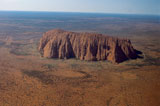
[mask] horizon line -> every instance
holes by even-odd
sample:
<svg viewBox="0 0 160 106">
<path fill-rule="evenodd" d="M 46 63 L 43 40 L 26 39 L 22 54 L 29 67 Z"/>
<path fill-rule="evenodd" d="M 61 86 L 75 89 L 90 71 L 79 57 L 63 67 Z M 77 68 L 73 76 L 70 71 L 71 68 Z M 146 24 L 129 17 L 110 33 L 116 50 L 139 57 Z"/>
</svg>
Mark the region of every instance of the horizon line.
<svg viewBox="0 0 160 106">
<path fill-rule="evenodd" d="M 74 11 L 50 11 L 44 10 L 40 11 L 34 10 L 0 10 L 0 11 L 13 12 L 44 12 L 48 13 L 46 12 L 51 13 L 56 13 L 54 12 L 59 13 L 82 13 L 95 14 L 115 14 L 128 15 L 145 15 L 156 16 L 160 16 L 160 14 L 150 14 L 136 13 L 117 13 L 103 12 L 84 12 L 76 11 L 78 12 Z"/>
</svg>

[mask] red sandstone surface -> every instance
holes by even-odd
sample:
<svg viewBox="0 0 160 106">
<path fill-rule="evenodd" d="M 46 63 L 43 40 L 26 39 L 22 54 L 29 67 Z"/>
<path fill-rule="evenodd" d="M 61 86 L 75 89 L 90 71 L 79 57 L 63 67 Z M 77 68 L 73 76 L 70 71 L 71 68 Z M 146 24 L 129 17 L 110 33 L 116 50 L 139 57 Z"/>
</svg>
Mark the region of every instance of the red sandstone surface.
<svg viewBox="0 0 160 106">
<path fill-rule="evenodd" d="M 133 47 L 129 39 L 121 39 L 100 34 L 92 33 L 81 33 L 66 31 L 58 29 L 54 29 L 44 33 L 43 37 L 40 39 L 39 50 L 42 56 L 48 58 L 58 58 L 63 59 L 76 58 L 82 60 L 97 61 L 102 60 L 106 60 L 110 61 L 114 63 L 119 63 L 129 59 L 134 59 L 138 57 L 137 53 L 136 55 L 136 51 Z"/>
</svg>

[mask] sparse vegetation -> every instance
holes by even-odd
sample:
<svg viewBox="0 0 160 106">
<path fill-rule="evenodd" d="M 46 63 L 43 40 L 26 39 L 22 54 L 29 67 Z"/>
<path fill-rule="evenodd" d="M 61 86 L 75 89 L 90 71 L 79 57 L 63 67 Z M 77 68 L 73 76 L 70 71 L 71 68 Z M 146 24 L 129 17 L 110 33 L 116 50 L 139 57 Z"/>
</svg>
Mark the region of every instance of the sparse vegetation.
<svg viewBox="0 0 160 106">
<path fill-rule="evenodd" d="M 24 51 L 20 49 L 16 48 L 17 49 L 12 49 L 11 48 L 10 53 L 16 55 L 21 55 L 26 56 L 31 54 L 27 53 Z"/>
<path fill-rule="evenodd" d="M 146 55 L 142 61 L 143 62 L 138 63 L 134 62 L 136 63 L 129 63 L 125 65 L 138 67 L 148 66 L 155 65 L 156 66 L 160 66 L 160 58 L 154 58 L 148 55 Z"/>
<path fill-rule="evenodd" d="M 3 46 L 5 43 L 4 42 L 0 42 L 0 46 Z"/>
<path fill-rule="evenodd" d="M 160 103 L 159 99 L 160 95 L 159 91 L 160 87 L 159 83 L 160 81 L 160 54 L 159 49 L 160 41 L 159 36 L 160 30 L 159 32 L 160 25 L 156 20 L 140 17 L 142 18 L 137 19 L 119 16 L 115 17 L 111 15 L 94 16 L 95 14 L 86 15 L 81 14 L 73 18 L 74 14 L 64 15 L 62 13 L 60 17 L 54 14 L 46 13 L 47 17 L 40 17 L 42 13 L 32 14 L 29 18 L 19 15 L 15 15 L 13 19 L 8 12 L 4 18 L 0 17 L 0 89 L 0 106 L 128 106 L 158 106 Z M 126 61 L 120 64 L 113 64 L 107 61 L 92 62 L 90 61 L 82 61 L 74 59 L 63 60 L 59 59 L 49 59 L 41 57 L 38 52 L 37 49 L 38 42 L 43 32 L 55 28 L 62 28 L 67 30 L 78 31 L 97 32 L 131 39 L 133 46 L 144 53 L 144 58 Z M 12 37 L 11 41 L 7 43 L 6 36 Z M 17 19 L 19 16 L 21 20 Z"/>
<path fill-rule="evenodd" d="M 51 79 L 53 78 L 50 78 L 50 76 L 45 74 L 44 72 L 33 70 L 22 70 L 22 73 L 28 75 L 30 77 L 36 78 L 42 82 L 46 84 L 52 84 L 55 82 Z"/>
</svg>

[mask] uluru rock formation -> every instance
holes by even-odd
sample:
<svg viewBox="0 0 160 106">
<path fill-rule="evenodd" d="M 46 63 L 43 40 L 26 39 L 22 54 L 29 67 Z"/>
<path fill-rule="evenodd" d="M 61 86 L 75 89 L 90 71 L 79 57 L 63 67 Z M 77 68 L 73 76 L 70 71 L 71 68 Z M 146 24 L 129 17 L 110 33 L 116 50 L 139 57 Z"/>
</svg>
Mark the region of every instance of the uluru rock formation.
<svg viewBox="0 0 160 106">
<path fill-rule="evenodd" d="M 131 44 L 130 40 L 125 39 L 121 39 L 108 36 L 100 34 L 90 33 L 83 33 L 71 32 L 58 29 L 54 29 L 56 30 L 47 31 L 49 32 L 44 33 L 43 37 L 40 39 L 39 50 L 42 56 L 48 58 L 58 58 L 62 59 L 75 58 L 82 60 L 89 60 L 93 61 L 106 60 L 110 61 L 114 63 L 119 63 L 129 59 L 134 59 L 138 57 L 138 56 L 136 53 L 136 51 Z"/>
</svg>

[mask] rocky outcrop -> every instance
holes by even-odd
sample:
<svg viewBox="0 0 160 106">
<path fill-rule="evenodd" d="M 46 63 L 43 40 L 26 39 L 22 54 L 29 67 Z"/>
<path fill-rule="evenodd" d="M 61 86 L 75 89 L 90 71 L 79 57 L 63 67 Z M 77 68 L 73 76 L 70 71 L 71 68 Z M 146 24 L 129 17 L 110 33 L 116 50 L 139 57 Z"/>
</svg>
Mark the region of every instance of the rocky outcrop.
<svg viewBox="0 0 160 106">
<path fill-rule="evenodd" d="M 114 63 L 119 63 L 129 59 L 134 59 L 138 57 L 138 56 L 136 53 L 136 51 L 131 44 L 130 40 L 124 39 L 120 39 L 104 35 L 100 34 L 90 33 L 82 33 L 70 32 L 58 29 L 54 29 L 56 30 L 53 30 L 46 32 L 40 40 L 39 49 L 40 52 L 43 57 L 52 58 L 58 58 L 62 59 L 75 58 L 82 60 L 89 60 L 93 61 L 106 60 L 110 61 Z"/>
</svg>

